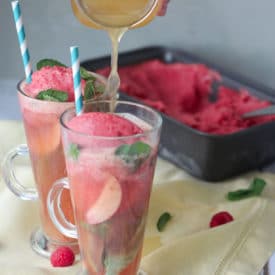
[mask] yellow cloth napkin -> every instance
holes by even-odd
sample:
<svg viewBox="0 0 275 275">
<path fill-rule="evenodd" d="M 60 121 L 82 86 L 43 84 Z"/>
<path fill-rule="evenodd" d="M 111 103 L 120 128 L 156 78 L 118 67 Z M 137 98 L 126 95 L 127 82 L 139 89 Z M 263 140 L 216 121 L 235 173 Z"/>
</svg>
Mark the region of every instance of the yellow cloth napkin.
<svg viewBox="0 0 275 275">
<path fill-rule="evenodd" d="M 264 173 L 252 173 L 218 184 L 210 184 L 195 179 L 166 161 L 158 159 L 155 176 L 144 245 L 144 253 L 141 265 L 142 269 L 149 275 L 258 275 L 260 271 L 275 249 L 275 175 Z M 0 275 L 65 274 L 76 274 L 80 269 L 80 262 L 69 268 L 52 268 L 49 260 L 37 256 L 31 249 L 29 243 L 30 232 L 39 224 L 37 206 L 36 202 L 22 201 L 11 193 L 4 184 L 0 174 Z M 0 149 L 0 161 L 8 150 L 16 145 L 25 141 L 23 128 L 21 123 L 13 121 L 0 121 L 1 144 Z M 235 202 L 225 200 L 225 194 L 229 191 L 246 187 L 255 176 L 265 179 L 267 184 L 262 196 Z M 209 222 L 213 214 L 220 211 L 229 211 L 234 217 L 234 221 L 225 225 L 210 229 Z M 164 212 L 168 212 L 173 216 L 162 233 L 158 232 L 156 226 L 158 218 Z M 23 163 L 18 167 L 18 172 L 22 180 L 28 180 L 32 179 L 30 166 Z"/>
</svg>

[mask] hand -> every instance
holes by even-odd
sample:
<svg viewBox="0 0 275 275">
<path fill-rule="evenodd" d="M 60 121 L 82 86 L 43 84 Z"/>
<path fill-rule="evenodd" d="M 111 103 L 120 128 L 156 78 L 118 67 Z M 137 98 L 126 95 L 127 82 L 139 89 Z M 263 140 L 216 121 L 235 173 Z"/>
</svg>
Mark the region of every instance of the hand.
<svg viewBox="0 0 275 275">
<path fill-rule="evenodd" d="M 165 15 L 167 10 L 168 4 L 170 0 L 159 0 L 162 1 L 161 7 L 160 10 L 159 10 L 157 15 L 159 16 L 163 16 Z"/>
</svg>

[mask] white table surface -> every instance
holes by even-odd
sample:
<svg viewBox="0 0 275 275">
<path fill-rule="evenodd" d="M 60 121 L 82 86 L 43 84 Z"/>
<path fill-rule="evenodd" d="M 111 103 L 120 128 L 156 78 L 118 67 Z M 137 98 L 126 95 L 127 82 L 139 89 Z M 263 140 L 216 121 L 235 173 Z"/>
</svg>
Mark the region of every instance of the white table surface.
<svg viewBox="0 0 275 275">
<path fill-rule="evenodd" d="M 1 98 L 0 103 L 0 119 L 3 120 L 21 120 L 20 108 L 18 103 L 16 85 L 17 87 L 18 80 L 14 79 L 1 79 L 0 77 L 0 94 Z M 275 253 L 271 258 L 265 270 L 261 275 L 275 275 Z M 270 165 L 267 169 L 275 172 L 275 163 Z"/>
</svg>

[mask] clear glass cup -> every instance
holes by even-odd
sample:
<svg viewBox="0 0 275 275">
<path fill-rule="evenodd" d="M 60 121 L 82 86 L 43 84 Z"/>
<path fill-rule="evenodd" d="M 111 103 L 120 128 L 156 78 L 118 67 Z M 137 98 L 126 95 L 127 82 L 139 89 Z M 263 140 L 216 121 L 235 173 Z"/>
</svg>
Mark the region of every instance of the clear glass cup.
<svg viewBox="0 0 275 275">
<path fill-rule="evenodd" d="M 74 102 L 56 102 L 39 100 L 28 96 L 24 92 L 25 81 L 20 81 L 17 87 L 18 93 L 18 97 L 24 124 L 25 133 L 28 145 L 22 144 L 8 152 L 4 158 L 2 165 L 2 171 L 4 180 L 10 190 L 17 196 L 23 200 L 39 201 L 39 211 L 41 223 L 41 227 L 34 230 L 31 235 L 31 247 L 41 256 L 49 257 L 52 251 L 58 246 L 70 246 L 76 253 L 79 251 L 76 239 L 69 238 L 60 233 L 53 224 L 49 216 L 47 209 L 47 195 L 54 182 L 58 179 L 67 175 L 65 162 L 61 139 L 61 134 L 59 120 L 61 114 L 70 107 L 74 106 Z M 16 160 L 25 157 L 30 157 L 35 183 L 35 187 L 29 187 L 28 183 L 21 182 L 16 173 Z M 70 222 L 74 222 L 73 212 L 69 193 L 67 190 L 62 196 L 60 203 L 66 217 Z M 93 74 L 96 78 L 99 85 L 105 85 L 107 81 L 103 77 Z"/>
<path fill-rule="evenodd" d="M 152 21 L 161 7 L 163 0 L 136 0 L 126 1 L 100 0 L 71 0 L 72 9 L 75 15 L 80 22 L 85 25 L 89 27 L 97 29 L 116 28 L 134 28 L 141 27 L 147 24 Z"/>
<path fill-rule="evenodd" d="M 83 274 L 95 275 L 102 274 L 136 275 L 139 267 L 143 243 L 144 233 L 151 190 L 159 142 L 162 120 L 160 115 L 150 108 L 134 103 L 119 101 L 115 103 L 108 101 L 86 102 L 84 112 L 100 111 L 104 112 L 112 110 L 117 114 L 128 118 L 144 129 L 144 133 L 125 137 L 105 137 L 89 135 L 78 132 L 68 126 L 68 122 L 76 115 L 73 107 L 68 110 L 61 116 L 62 139 L 64 148 L 68 178 L 62 178 L 54 184 L 48 196 L 48 208 L 51 218 L 58 229 L 67 237 L 78 238 L 82 260 Z M 76 227 L 68 221 L 59 205 L 63 192 L 70 190 L 75 214 Z M 131 147 L 131 153 L 124 152 Z"/>
</svg>

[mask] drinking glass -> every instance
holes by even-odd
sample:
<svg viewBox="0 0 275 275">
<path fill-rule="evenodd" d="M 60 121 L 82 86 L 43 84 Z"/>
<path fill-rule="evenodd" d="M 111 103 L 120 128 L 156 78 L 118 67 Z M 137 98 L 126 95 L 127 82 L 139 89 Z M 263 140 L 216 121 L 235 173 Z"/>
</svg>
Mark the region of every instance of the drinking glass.
<svg viewBox="0 0 275 275">
<path fill-rule="evenodd" d="M 58 179 L 67 175 L 63 150 L 61 140 L 61 136 L 59 120 L 60 115 L 68 108 L 74 106 L 74 102 L 61 102 L 45 101 L 30 97 L 24 93 L 25 81 L 20 81 L 17 87 L 19 102 L 22 114 L 27 144 L 21 144 L 7 153 L 3 161 L 2 166 L 3 178 L 9 189 L 17 196 L 23 200 L 39 200 L 39 210 L 41 226 L 33 231 L 30 239 L 33 250 L 42 256 L 49 257 L 51 253 L 56 247 L 65 245 L 70 247 L 76 252 L 78 252 L 78 244 L 76 240 L 65 236 L 59 232 L 53 224 L 48 214 L 46 201 L 48 193 L 54 182 Z M 16 175 L 16 161 L 14 160 L 29 156 L 30 157 L 35 183 L 35 187 L 29 187 L 27 183 L 22 182 Z M 70 196 L 68 190 L 62 194 L 60 203 L 66 217 L 72 223 L 74 220 Z M 97 78 L 96 82 L 101 85 L 105 85 L 106 81 L 103 77 L 93 74 Z"/>
<path fill-rule="evenodd" d="M 160 115 L 149 107 L 133 103 L 120 101 L 115 102 L 103 101 L 85 103 L 85 112 L 105 112 L 114 108 L 114 113 L 127 118 L 143 129 L 143 133 L 130 136 L 106 137 L 84 134 L 71 128 L 67 123 L 76 115 L 73 107 L 65 111 L 61 117 L 62 138 L 65 155 L 68 177 L 56 181 L 48 195 L 48 209 L 53 222 L 60 231 L 67 237 L 78 238 L 82 260 L 83 274 L 95 275 L 102 274 L 136 275 L 140 261 L 141 255 L 147 214 L 155 166 L 159 141 L 162 120 Z M 74 211 L 76 226 L 72 225 L 66 218 L 62 210 L 59 206 L 63 192 L 70 190 Z M 106 120 L 104 127 L 111 127 Z"/>
</svg>

